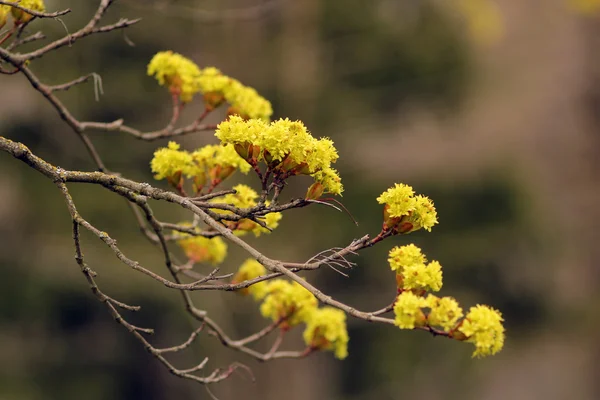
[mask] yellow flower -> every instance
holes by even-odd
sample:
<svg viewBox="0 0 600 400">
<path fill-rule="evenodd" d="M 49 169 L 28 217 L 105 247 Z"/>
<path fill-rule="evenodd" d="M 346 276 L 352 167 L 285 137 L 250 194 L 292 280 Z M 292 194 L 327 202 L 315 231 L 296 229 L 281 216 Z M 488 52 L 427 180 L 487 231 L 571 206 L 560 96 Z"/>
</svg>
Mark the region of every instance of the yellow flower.
<svg viewBox="0 0 600 400">
<path fill-rule="evenodd" d="M 158 180 L 172 178 L 179 176 L 182 174 L 190 177 L 195 175 L 199 172 L 193 161 L 193 156 L 187 152 L 179 150 L 180 146 L 174 142 L 169 142 L 167 148 L 161 148 L 155 151 L 153 159 L 151 161 L 151 169 L 156 175 L 153 177 Z"/>
<path fill-rule="evenodd" d="M 225 99 L 231 106 L 231 114 L 237 114 L 246 119 L 260 119 L 268 121 L 273 111 L 270 102 L 258 94 L 255 89 L 245 86 L 238 81 L 223 74 L 216 67 L 208 67 L 202 70 L 197 82 L 200 89 L 205 95 L 205 100 L 209 108 L 218 106 Z"/>
<path fill-rule="evenodd" d="M 175 232 L 173 233 L 181 237 L 176 243 L 182 248 L 186 256 L 193 262 L 207 262 L 213 265 L 217 265 L 223 262 L 227 254 L 227 245 L 221 237 L 207 238 L 200 236 L 193 236 L 183 233 Z"/>
<path fill-rule="evenodd" d="M 201 90 L 198 84 L 198 78 L 200 75 L 200 70 L 194 62 L 179 54 L 171 51 L 164 51 L 156 54 L 152 59 L 148 65 L 147 74 L 155 77 L 161 86 L 167 86 L 172 93 L 179 95 L 182 102 L 186 103 L 192 100 L 193 96 Z"/>
<path fill-rule="evenodd" d="M 203 94 L 204 93 L 223 92 L 226 87 L 230 84 L 232 79 L 222 74 L 221 71 L 214 67 L 208 67 L 201 70 L 201 73 L 198 78 L 198 84 Z"/>
<path fill-rule="evenodd" d="M 377 199 L 379 204 L 384 204 L 388 206 L 387 212 L 391 218 L 398 218 L 406 215 L 415 208 L 414 191 L 410 185 L 402 184 L 397 184 L 380 195 Z"/>
<path fill-rule="evenodd" d="M 416 295 L 411 292 L 403 292 L 398 297 L 394 306 L 395 321 L 395 325 L 402 329 L 413 329 L 417 326 L 424 326 L 426 322 L 426 318 L 421 308 L 426 307 L 427 305 L 426 300 L 422 297 Z"/>
<path fill-rule="evenodd" d="M 482 305 L 478 305 L 471 308 L 458 329 L 461 332 L 466 336 L 466 341 L 474 344 L 476 348 L 472 357 L 481 357 L 495 354 L 501 350 L 503 346 L 505 338 L 505 330 L 502 324 L 503 320 L 501 313 L 488 306 Z"/>
<path fill-rule="evenodd" d="M 247 174 L 250 169 L 250 165 L 243 159 L 239 156 L 232 145 L 207 145 L 198 149 L 191 154 L 197 168 L 195 175 L 195 180 L 198 192 L 205 183 L 208 175 L 212 188 L 233 174 L 238 168 L 242 173 Z"/>
<path fill-rule="evenodd" d="M 218 125 L 215 135 L 220 139 L 223 144 L 233 144 L 235 149 L 242 158 L 252 163 L 264 161 L 268 168 L 277 175 L 285 178 L 295 175 L 311 175 L 319 185 L 311 188 L 307 194 L 307 198 L 316 199 L 324 192 L 335 194 L 341 194 L 343 190 L 340 178 L 336 170 L 332 168 L 331 164 L 336 162 L 339 156 L 331 140 L 327 138 L 315 139 L 301 121 L 292 121 L 288 119 L 280 119 L 269 124 L 260 120 L 245 120 L 238 116 L 233 116 Z"/>
<path fill-rule="evenodd" d="M 272 107 L 270 102 L 258 94 L 256 90 L 250 87 L 245 86 L 233 78 L 231 83 L 224 91 L 224 95 L 227 102 L 231 104 L 232 108 L 229 113 L 238 114 L 247 119 L 260 119 L 268 121 L 273 112 Z"/>
<path fill-rule="evenodd" d="M 430 232 L 433 226 L 438 223 L 436 210 L 432 201 L 425 196 L 417 195 L 415 198 L 414 210 L 411 211 L 408 216 L 402 219 L 402 224 L 410 223 L 413 227 L 404 233 L 408 233 L 422 228 Z"/>
<path fill-rule="evenodd" d="M 399 247 L 397 246 L 392 249 L 389 253 L 388 261 L 392 270 L 395 271 L 402 271 L 404 267 L 409 266 L 416 264 L 424 264 L 427 260 L 425 256 L 422 252 L 420 248 L 413 244 L 403 246 Z"/>
<path fill-rule="evenodd" d="M 45 12 L 45 5 L 43 0 L 21 0 L 19 5 L 25 8 L 35 11 L 41 12 Z M 34 16 L 18 8 L 12 7 L 12 14 L 17 25 L 25 23 L 31 20 Z"/>
<path fill-rule="evenodd" d="M 314 139 L 301 121 L 292 121 L 286 118 L 271 122 L 268 128 L 262 132 L 258 139 L 254 144 L 260 147 L 266 154 L 269 158 L 266 162 L 281 161 L 289 155 L 290 155 L 297 165 L 306 162 L 307 149 L 312 146 Z"/>
<path fill-rule="evenodd" d="M 343 359 L 347 357 L 348 353 L 347 349 L 349 338 L 346 326 L 346 316 L 344 312 L 338 309 L 331 307 L 326 307 L 319 309 L 315 309 L 307 316 L 306 327 L 303 333 L 303 337 L 306 345 L 314 348 L 333 351 L 336 358 Z"/>
<path fill-rule="evenodd" d="M 455 327 L 458 321 L 463 315 L 463 311 L 456 300 L 451 297 L 445 297 L 439 298 L 431 294 L 426 298 L 427 306 L 431 309 L 427 317 L 428 325 L 433 326 L 439 326 L 443 328 L 446 333 Z"/>
<path fill-rule="evenodd" d="M 420 291 L 425 290 L 437 292 L 442 288 L 442 275 L 441 266 L 438 261 L 433 261 L 428 264 L 413 264 L 404 268 L 402 272 L 402 285 L 401 289 Z"/>
<path fill-rule="evenodd" d="M 215 136 L 224 144 L 230 143 L 236 145 L 249 145 L 258 142 L 259 138 L 268 127 L 270 125 L 261 119 L 252 119 L 247 121 L 240 117 L 234 115 L 219 124 L 215 132 Z M 245 155 L 240 155 L 246 159 Z"/>
<path fill-rule="evenodd" d="M 264 266 L 254 259 L 247 259 L 240 267 L 238 271 L 233 278 L 232 283 L 238 283 L 254 279 L 260 276 L 266 275 L 267 272 Z M 268 282 L 261 281 L 239 291 L 243 294 L 250 293 L 256 301 L 263 299 L 267 293 L 267 288 Z"/>
<path fill-rule="evenodd" d="M 442 275 L 441 266 L 438 261 L 433 261 L 426 265 L 427 260 L 421 249 L 413 244 L 409 244 L 401 247 L 394 247 L 389 254 L 388 261 L 392 270 L 396 271 L 396 278 L 399 290 L 411 290 L 417 292 L 428 291 L 439 291 L 442 286 Z"/>
<path fill-rule="evenodd" d="M 432 201 L 425 196 L 419 195 L 415 195 L 412 187 L 405 184 L 395 184 L 395 186 L 382 193 L 377 199 L 378 203 L 384 205 L 384 220 L 385 224 L 388 229 L 395 229 L 400 233 L 409 233 L 417 230 L 423 228 L 429 231 L 437 222 L 437 213 Z"/>
<path fill-rule="evenodd" d="M 203 165 L 209 170 L 218 166 L 222 168 L 231 167 L 238 169 L 246 175 L 250 169 L 250 165 L 238 155 L 232 145 L 207 145 L 198 149 L 192 153 L 194 160 L 198 164 Z"/>
<path fill-rule="evenodd" d="M 315 180 L 318 184 L 322 185 L 323 192 L 328 193 L 335 195 L 341 195 L 344 189 L 340 179 L 338 172 L 334 168 L 327 167 L 319 171 L 318 171 L 311 175 Z"/>
<path fill-rule="evenodd" d="M 260 307 L 261 314 L 265 317 L 277 322 L 281 319 L 286 319 L 281 328 L 288 329 L 304 321 L 317 306 L 317 300 L 314 295 L 299 284 L 295 282 L 291 282 L 281 279 L 275 279 L 270 282 L 267 287 L 267 294 L 263 302 Z"/>
</svg>

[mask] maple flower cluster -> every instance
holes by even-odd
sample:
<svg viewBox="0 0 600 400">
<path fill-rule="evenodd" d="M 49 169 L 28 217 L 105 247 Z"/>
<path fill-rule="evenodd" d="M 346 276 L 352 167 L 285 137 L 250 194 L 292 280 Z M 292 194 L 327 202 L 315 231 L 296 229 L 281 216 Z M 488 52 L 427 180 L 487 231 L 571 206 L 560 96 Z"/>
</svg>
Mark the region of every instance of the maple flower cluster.
<svg viewBox="0 0 600 400">
<path fill-rule="evenodd" d="M 12 13 L 14 24 L 18 26 L 27 23 L 35 17 L 29 13 L 18 8 L 6 5 L 0 5 L 0 29 L 6 24 L 8 18 L 8 14 Z M 24 8 L 35 11 L 40 12 L 45 12 L 45 5 L 43 0 L 21 0 L 18 4 Z"/>
<path fill-rule="evenodd" d="M 165 86 L 184 103 L 190 102 L 196 94 L 202 93 L 206 109 L 210 111 L 225 102 L 229 103 L 231 107 L 227 112 L 231 115 L 239 115 L 246 119 L 255 118 L 269 120 L 273 110 L 270 102 L 258 94 L 256 90 L 241 83 L 237 80 L 221 73 L 218 69 L 211 67 L 200 69 L 194 62 L 180 54 L 168 50 L 156 53 L 148 65 L 147 74 L 155 77 L 161 86 Z"/>
<path fill-rule="evenodd" d="M 431 328 L 445 332 L 449 337 L 473 343 L 476 348 L 472 356 L 482 356 L 493 355 L 502 349 L 505 335 L 500 312 L 484 305 L 473 306 L 463 320 L 463 311 L 456 300 L 451 297 L 440 297 L 430 294 L 425 297 L 426 292 L 438 292 L 442 286 L 442 276 L 441 265 L 436 261 L 428 262 L 421 249 L 413 244 L 394 248 L 390 251 L 388 260 L 392 270 L 396 272 L 396 280 L 399 294 L 394 305 L 395 323 L 400 329 Z"/>
<path fill-rule="evenodd" d="M 433 226 L 438 223 L 436 210 L 433 203 L 428 197 L 421 195 L 415 195 L 414 189 L 408 185 L 400 183 L 389 189 L 380 195 L 377 199 L 379 204 L 384 204 L 384 229 L 391 230 L 395 233 L 409 233 L 418 230 L 422 228 L 430 232 Z"/>
<path fill-rule="evenodd" d="M 256 301 L 262 301 L 260 312 L 266 318 L 278 323 L 281 329 L 285 332 L 300 324 L 305 323 L 303 335 L 304 342 L 310 349 L 332 351 L 337 359 L 344 359 L 348 356 L 347 348 L 349 339 L 346 324 L 346 316 L 343 311 L 330 307 L 318 308 L 318 302 L 314 295 L 296 282 L 292 282 L 282 279 L 274 279 L 267 281 L 261 281 L 253 284 L 247 288 L 240 290 L 240 294 L 251 294 Z M 248 259 L 241 266 L 233 278 L 232 283 L 239 283 L 255 279 L 267 274 L 265 267 L 256 260 Z"/>
<path fill-rule="evenodd" d="M 302 122 L 282 119 L 270 123 L 257 119 L 245 120 L 238 116 L 233 116 L 218 125 L 215 136 L 220 139 L 222 144 L 228 144 L 233 145 L 238 154 L 251 165 L 255 166 L 260 162 L 265 163 L 269 171 L 282 181 L 291 176 L 298 175 L 310 175 L 316 182 L 308 189 L 307 198 L 315 199 L 326 193 L 338 195 L 342 193 L 343 189 L 339 175 L 331 166 L 339 157 L 332 141 L 328 138 L 315 139 Z"/>
<path fill-rule="evenodd" d="M 191 152 L 180 150 L 180 145 L 174 142 L 169 142 L 167 147 L 156 150 L 150 164 L 152 170 L 155 174 L 154 178 L 158 180 L 166 179 L 174 187 L 182 187 L 184 177 L 193 179 L 194 193 L 200 193 L 208 181 L 210 190 L 230 176 L 238 169 L 246 175 L 250 169 L 250 165 L 239 156 L 231 145 L 222 146 L 218 145 L 208 145 Z"/>
</svg>

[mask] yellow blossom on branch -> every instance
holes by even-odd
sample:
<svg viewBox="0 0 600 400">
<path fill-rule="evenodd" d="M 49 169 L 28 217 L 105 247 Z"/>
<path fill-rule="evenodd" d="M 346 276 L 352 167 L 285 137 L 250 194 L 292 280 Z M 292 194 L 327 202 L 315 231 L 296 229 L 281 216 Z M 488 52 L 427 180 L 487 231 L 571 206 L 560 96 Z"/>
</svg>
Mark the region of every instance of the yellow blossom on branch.
<svg viewBox="0 0 600 400">
<path fill-rule="evenodd" d="M 211 188 L 213 188 L 224 180 L 231 176 L 238 168 L 243 174 L 247 174 L 251 167 L 247 162 L 238 155 L 232 145 L 207 145 L 198 149 L 192 153 L 192 157 L 198 171 L 194 175 L 194 181 L 197 193 L 203 187 L 208 177 L 210 181 Z"/>
<path fill-rule="evenodd" d="M 192 155 L 186 151 L 180 150 L 180 145 L 174 142 L 169 142 L 167 148 L 160 148 L 154 152 L 154 156 L 150 164 L 152 170 L 155 174 L 154 178 L 159 180 L 172 178 L 183 175 L 189 177 L 193 176 L 198 172 L 194 164 Z"/>
<path fill-rule="evenodd" d="M 285 320 L 281 327 L 287 329 L 306 321 L 307 319 L 317 306 L 318 302 L 314 295 L 296 282 L 291 282 L 281 279 L 277 279 L 270 281 L 267 287 L 267 294 L 259 309 L 262 315 L 275 321 Z"/>
<path fill-rule="evenodd" d="M 312 348 L 333 351 L 336 358 L 343 359 L 347 357 L 348 353 L 347 349 L 349 338 L 346 325 L 346 316 L 344 312 L 338 309 L 331 307 L 323 307 L 325 308 L 315 309 L 307 316 L 306 327 L 303 333 L 303 337 L 306 344 Z"/>
<path fill-rule="evenodd" d="M 413 329 L 417 326 L 424 326 L 426 322 L 426 318 L 421 308 L 428 306 L 427 305 L 425 298 L 418 296 L 411 292 L 406 291 L 402 293 L 398 296 L 393 309 L 395 317 L 394 323 L 401 329 Z"/>
<path fill-rule="evenodd" d="M 478 305 L 471 308 L 458 329 L 461 333 L 465 335 L 467 341 L 474 344 L 476 348 L 472 357 L 481 357 L 495 354 L 501 350 L 504 344 L 505 336 L 505 330 L 502 323 L 503 319 L 501 313 L 486 305 Z"/>
<path fill-rule="evenodd" d="M 30 21 L 34 17 L 33 15 L 13 6 L 12 8 L 12 14 L 16 25 L 24 24 Z M 27 9 L 39 12 L 45 12 L 45 5 L 43 0 L 20 0 L 19 5 Z M 2 12 L 0 9 L 0 15 Z M 1 14 L 0 19 L 1 21 Z"/>
<path fill-rule="evenodd" d="M 407 215 L 415 209 L 414 191 L 412 187 L 408 185 L 400 183 L 389 189 L 380 195 L 377 199 L 379 204 L 385 204 L 387 207 L 387 212 L 391 218 L 399 218 Z"/>
<path fill-rule="evenodd" d="M 268 124 L 260 120 L 245 120 L 238 116 L 233 116 L 218 125 L 215 134 L 223 144 L 232 144 L 240 156 L 254 165 L 262 161 L 267 165 L 268 169 L 281 179 L 296 175 L 311 175 L 320 186 L 309 190 L 310 198 L 315 198 L 324 192 L 335 194 L 341 194 L 343 188 L 337 171 L 330 166 L 338 160 L 338 154 L 331 140 L 327 138 L 316 139 L 310 133 L 302 122 L 283 119 Z"/>
<path fill-rule="evenodd" d="M 155 77 L 161 86 L 166 86 L 173 94 L 178 95 L 182 102 L 186 103 L 192 100 L 193 96 L 201 90 L 198 84 L 198 79 L 200 75 L 200 70 L 194 62 L 179 54 L 171 51 L 163 51 L 156 54 L 151 60 L 147 68 L 147 75 Z"/>
<path fill-rule="evenodd" d="M 201 262 L 209 263 L 213 265 L 217 265 L 223 262 L 227 254 L 227 245 L 221 237 L 208 238 L 201 236 L 193 236 L 183 233 L 178 233 L 183 237 L 176 242 L 183 250 L 188 259 L 196 263 Z"/>
<path fill-rule="evenodd" d="M 442 286 L 442 275 L 441 266 L 438 261 L 433 261 L 427 264 L 415 264 L 405 267 L 402 272 L 402 285 L 401 289 L 406 290 L 411 290 L 419 292 L 422 291 L 431 291 L 436 292 L 440 290 Z"/>
<path fill-rule="evenodd" d="M 247 259 L 240 267 L 233 278 L 232 283 L 238 283 L 254 279 L 260 276 L 266 275 L 267 272 L 264 266 L 254 259 Z M 261 300 L 267 293 L 268 287 L 267 289 L 268 282 L 261 281 L 239 291 L 243 294 L 251 294 L 255 300 Z"/>
<path fill-rule="evenodd" d="M 259 119 L 268 121 L 273 112 L 272 107 L 270 102 L 258 94 L 255 89 L 245 86 L 237 80 L 222 74 L 216 67 L 208 67 L 202 70 L 197 80 L 198 85 L 203 94 L 208 109 L 214 108 L 220 105 L 223 101 L 227 101 L 231 106 L 229 113 L 233 115 L 239 115 L 245 119 Z"/>
<path fill-rule="evenodd" d="M 388 261 L 392 270 L 396 271 L 396 281 L 400 290 L 411 290 L 417 293 L 428 291 L 439 291 L 442 286 L 442 272 L 440 263 L 436 261 L 432 261 L 428 263 L 425 256 L 419 248 L 413 244 L 409 244 L 401 247 L 394 247 L 389 254 Z"/>
<path fill-rule="evenodd" d="M 409 233 L 418 230 L 422 228 L 430 232 L 433 226 L 438 223 L 436 210 L 431 200 L 425 196 L 419 195 L 415 195 L 413 188 L 405 184 L 395 184 L 395 186 L 382 193 L 377 199 L 378 203 L 384 205 L 384 222 L 387 229 L 393 229 L 400 233 Z"/>
<path fill-rule="evenodd" d="M 416 264 L 422 264 L 428 261 L 420 248 L 413 244 L 403 246 L 397 246 L 392 249 L 389 253 L 388 261 L 392 270 L 395 271 L 402 271 L 404 267 L 409 266 Z"/>
<path fill-rule="evenodd" d="M 431 294 L 426 298 L 427 306 L 431 309 L 427 317 L 427 322 L 429 326 L 439 326 L 446 332 L 448 332 L 455 327 L 458 321 L 463 315 L 463 311 L 456 300 L 451 297 L 445 297 L 439 298 Z"/>
<path fill-rule="evenodd" d="M 337 171 L 338 170 L 328 167 L 316 172 L 311 175 L 314 179 L 316 184 L 320 185 L 320 193 L 329 193 L 342 196 L 341 195 L 344 189 L 342 184 L 341 179 Z M 315 197 L 307 195 L 307 198 L 317 199 L 320 195 Z"/>
</svg>

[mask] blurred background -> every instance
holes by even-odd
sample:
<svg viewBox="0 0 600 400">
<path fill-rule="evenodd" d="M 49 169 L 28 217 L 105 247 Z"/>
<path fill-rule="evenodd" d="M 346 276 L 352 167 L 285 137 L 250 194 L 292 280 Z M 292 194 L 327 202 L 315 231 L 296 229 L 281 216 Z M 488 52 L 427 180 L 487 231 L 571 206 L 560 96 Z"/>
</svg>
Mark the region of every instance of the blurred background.
<svg viewBox="0 0 600 400">
<path fill-rule="evenodd" d="M 274 104 L 274 118 L 302 119 L 315 136 L 331 136 L 341 156 L 337 166 L 346 188 L 342 201 L 361 224 L 329 208 L 312 207 L 287 212 L 275 233 L 249 241 L 269 256 L 299 263 L 324 249 L 347 244 L 354 238 L 380 231 L 381 209 L 374 199 L 395 182 L 404 182 L 435 200 L 440 222 L 432 231 L 391 238 L 354 258 L 358 265 L 347 278 L 327 269 L 307 275 L 308 280 L 336 298 L 368 312 L 386 306 L 395 294 L 395 282 L 385 258 L 393 246 L 414 242 L 445 267 L 443 295 L 454 295 L 466 309 L 481 302 L 502 310 L 508 327 L 505 350 L 484 360 L 471 359 L 472 345 L 350 318 L 349 358 L 339 362 L 329 353 L 317 353 L 306 359 L 260 363 L 219 345 L 215 339 L 204 334 L 186 353 L 170 358 L 185 369 L 209 356 L 208 368 L 223 367 L 236 360 L 250 366 L 256 377 L 255 384 L 243 373 L 210 388 L 219 399 L 542 399 L 600 399 L 600 280 L 598 235 L 600 159 L 600 2 L 593 0 L 373 0 L 260 1 L 256 0 L 116 1 L 103 21 L 108 23 L 123 17 L 144 19 L 127 31 L 89 37 L 32 63 L 31 68 L 49 84 L 60 84 L 94 71 L 102 76 L 104 95 L 96 102 L 92 83 L 75 87 L 60 96 L 78 119 L 104 121 L 124 118 L 127 124 L 145 130 L 161 129 L 171 118 L 169 93 L 146 74 L 146 65 L 155 52 L 172 48 L 203 66 L 213 65 L 257 90 Z M 93 296 L 74 259 L 70 220 L 62 198 L 52 183 L 5 153 L 0 158 L 0 398 L 10 400 L 51 399 L 209 399 L 202 386 L 173 376 L 138 344 Z M 167 347 L 183 342 L 197 325 L 184 313 L 178 293 L 124 267 L 102 243 L 85 233 L 84 252 L 102 290 L 121 301 L 142 306 L 140 313 L 125 313 L 130 322 L 157 330 L 152 343 Z M 51 163 L 70 169 L 95 169 L 80 142 L 45 100 L 20 75 L 0 76 L 0 133 L 24 144 Z M 145 241 L 123 199 L 97 187 L 70 185 L 82 216 L 117 239 L 126 254 L 166 277 L 159 250 Z M 90 134 L 109 168 L 136 180 L 153 182 L 149 166 L 153 151 L 167 141 L 145 143 L 118 132 Z M 232 293 L 194 293 L 194 299 L 236 339 L 266 325 L 252 300 Z M 48 10 L 73 9 L 62 21 L 72 33 L 88 21 L 98 2 L 46 0 Z M 55 20 L 32 23 L 28 31 L 43 30 L 51 39 L 63 36 L 65 28 Z M 216 141 L 210 131 L 177 139 L 188 150 Z M 190 217 L 174 206 L 155 204 L 160 219 L 177 222 Z M 232 247 L 222 272 L 234 272 L 246 256 Z M 307 185 L 300 178 L 284 190 L 284 198 L 304 195 Z M 285 349 L 301 349 L 300 328 L 286 339 Z M 184 112 L 183 123 L 193 120 L 202 106 L 198 99 Z M 257 186 L 253 179 L 235 175 L 228 184 L 243 181 Z M 216 113 L 208 121 L 217 123 L 222 114 Z M 197 266 L 199 272 L 211 271 L 211 266 Z M 257 347 L 269 348 L 271 337 Z"/>
</svg>

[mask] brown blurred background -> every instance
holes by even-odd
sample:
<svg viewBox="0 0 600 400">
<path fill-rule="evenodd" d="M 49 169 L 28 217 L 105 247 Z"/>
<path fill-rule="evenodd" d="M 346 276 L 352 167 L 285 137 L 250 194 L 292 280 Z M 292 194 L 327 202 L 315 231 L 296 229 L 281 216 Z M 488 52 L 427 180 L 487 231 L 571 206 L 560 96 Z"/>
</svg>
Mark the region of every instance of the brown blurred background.
<svg viewBox="0 0 600 400">
<path fill-rule="evenodd" d="M 445 399 L 600 399 L 600 294 L 598 228 L 600 129 L 600 14 L 581 14 L 564 0 L 496 0 L 503 19 L 502 34 L 488 41 L 467 28 L 477 15 L 462 15 L 451 2 L 432 0 L 174 1 L 122 0 L 113 5 L 104 22 L 124 17 L 142 17 L 143 21 L 125 32 L 134 47 L 119 32 L 89 37 L 33 63 L 31 67 L 49 84 L 59 84 L 93 71 L 103 76 L 104 94 L 96 103 L 92 84 L 78 86 L 60 96 L 81 120 L 111 121 L 120 118 L 141 129 L 157 129 L 168 123 L 170 108 L 168 93 L 145 74 L 146 64 L 155 52 L 172 48 L 204 66 L 213 65 L 253 87 L 273 102 L 275 116 L 303 120 L 315 136 L 331 136 L 340 152 L 339 168 L 346 190 L 342 200 L 361 224 L 357 229 L 347 217 L 328 208 L 313 207 L 287 213 L 275 233 L 251 242 L 272 257 L 301 262 L 324 248 L 346 244 L 365 233 L 376 234 L 381 222 L 381 209 L 374 198 L 395 182 L 406 182 L 435 200 L 441 223 L 428 233 L 393 238 L 360 254 L 348 279 L 328 269 L 307 276 L 309 280 L 339 299 L 367 311 L 387 305 L 394 293 L 394 280 L 385 258 L 391 246 L 413 242 L 444 266 L 444 295 L 455 295 L 466 308 L 477 303 L 488 303 L 504 312 L 508 334 L 505 349 L 497 356 L 474 361 L 470 345 L 350 319 L 350 357 L 338 362 L 330 353 L 316 354 L 304 360 L 259 363 L 220 346 L 215 339 L 204 335 L 189 352 L 174 358 L 184 369 L 208 355 L 210 369 L 237 360 L 253 368 L 257 383 L 240 374 L 211 389 L 221 399 Z M 172 376 L 111 318 L 104 306 L 95 300 L 74 261 L 69 216 L 53 184 L 6 154 L 0 154 L 0 398 L 9 400 L 52 399 L 209 399 L 202 386 Z M 93 170 L 93 166 L 79 141 L 44 99 L 20 76 L 0 76 L 0 134 L 28 145 L 36 154 L 63 168 Z M 83 249 L 103 291 L 143 310 L 128 317 L 132 323 L 157 329 L 153 342 L 166 347 L 184 341 L 195 326 L 182 309 L 178 293 L 124 267 L 99 240 L 86 236 Z M 159 252 L 144 240 L 123 200 L 100 188 L 71 186 L 82 215 L 114 236 L 128 255 L 165 276 Z M 167 142 L 144 143 L 120 133 L 93 133 L 92 137 L 109 168 L 137 180 L 152 182 L 148 164 L 155 148 Z M 259 329 L 266 324 L 250 300 L 230 293 L 194 293 L 194 298 L 235 338 Z M 48 9 L 73 8 L 63 21 L 74 32 L 92 15 L 97 1 L 47 0 Z M 176 222 L 190 217 L 172 206 L 155 204 L 159 218 Z M 37 21 L 29 30 L 43 29 L 50 38 L 65 35 L 58 21 Z M 188 150 L 216 140 L 210 132 L 179 139 Z M 246 256 L 233 248 L 222 270 L 232 272 Z M 283 193 L 289 197 L 302 195 L 307 187 L 299 180 Z M 289 349 L 302 347 L 299 331 L 288 342 Z M 188 111 L 184 122 L 197 116 Z"/>
</svg>

